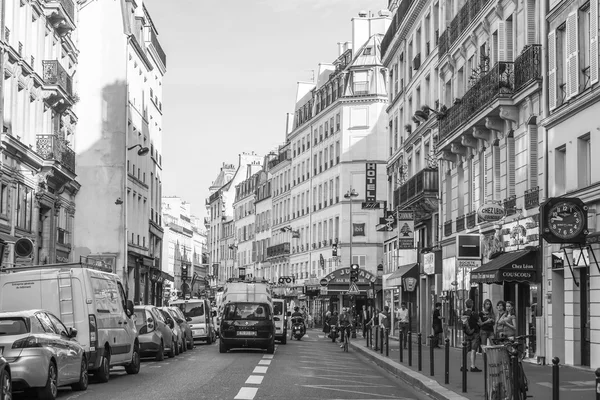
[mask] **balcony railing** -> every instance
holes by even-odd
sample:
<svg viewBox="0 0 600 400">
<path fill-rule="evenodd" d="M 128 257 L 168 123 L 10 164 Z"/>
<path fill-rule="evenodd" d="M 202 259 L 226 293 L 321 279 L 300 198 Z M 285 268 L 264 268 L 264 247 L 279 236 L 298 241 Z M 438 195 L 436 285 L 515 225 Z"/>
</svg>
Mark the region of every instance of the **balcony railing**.
<svg viewBox="0 0 600 400">
<path fill-rule="evenodd" d="M 471 212 L 466 215 L 466 227 L 467 229 L 471 229 L 475 227 L 476 223 L 476 212 Z"/>
<path fill-rule="evenodd" d="M 516 196 L 514 195 L 504 200 L 503 205 L 507 216 L 513 215 L 517 213 L 516 206 Z"/>
<path fill-rule="evenodd" d="M 448 221 L 444 223 L 444 236 L 450 236 L 452 233 L 452 221 Z"/>
<path fill-rule="evenodd" d="M 368 82 L 354 82 L 354 95 L 369 95 Z"/>
<path fill-rule="evenodd" d="M 456 218 L 456 231 L 457 233 L 463 231 L 465 228 L 465 215 L 463 215 Z"/>
<path fill-rule="evenodd" d="M 55 135 L 49 134 L 43 134 L 41 135 L 37 135 L 36 146 L 37 152 L 44 160 L 54 160 L 58 161 L 71 172 L 75 173 L 75 152 L 70 148 L 68 146 L 66 142 Z"/>
<path fill-rule="evenodd" d="M 458 39 L 461 34 L 466 30 L 473 20 L 474 21 L 479 13 L 490 0 L 468 0 L 451 22 L 445 31 L 440 35 L 439 42 L 439 52 L 440 56 L 446 53 L 450 48 Z"/>
<path fill-rule="evenodd" d="M 63 67 L 58 60 L 42 60 L 43 68 L 43 78 L 46 85 L 56 85 L 62 88 L 69 96 L 73 96 L 72 83 L 72 79 Z"/>
<path fill-rule="evenodd" d="M 446 111 L 445 115 L 439 119 L 439 125 L 440 137 L 444 138 L 456 130 L 470 119 L 482 109 L 486 107 L 490 102 L 499 97 L 508 96 L 512 95 L 514 88 L 514 66 L 512 62 L 498 62 L 493 68 L 473 85 L 465 94 L 463 98 L 458 100 L 455 104 Z"/>
<path fill-rule="evenodd" d="M 59 0 L 60 3 L 67 14 L 70 17 L 71 21 L 75 22 L 75 15 L 74 17 L 75 9 L 73 0 Z"/>
<path fill-rule="evenodd" d="M 427 193 L 437 193 L 439 189 L 438 186 L 438 171 L 430 169 L 423 169 L 398 188 L 394 193 L 394 204 L 401 207 L 406 205 L 406 204 L 415 200 Z"/>
<path fill-rule="evenodd" d="M 520 55 L 516 59 L 514 63 L 515 72 L 514 86 L 515 84 L 515 91 L 519 90 L 527 84 L 534 80 L 541 80 L 542 49 L 541 45 L 536 44 L 526 46 Z"/>
<path fill-rule="evenodd" d="M 150 30 L 151 34 L 150 36 L 152 45 L 153 45 L 156 51 L 164 66 L 166 67 L 166 55 L 162 48 L 154 31 Z"/>
<path fill-rule="evenodd" d="M 397 10 L 392 19 L 390 26 L 387 31 L 382 40 L 381 45 L 381 52 L 383 58 L 396 33 L 400 28 L 405 18 L 408 14 L 408 11 L 410 7 L 415 0 L 401 0 Z"/>
<path fill-rule="evenodd" d="M 289 255 L 290 253 L 290 245 L 289 241 L 284 243 L 278 244 L 267 248 L 267 257 L 275 257 L 285 255 Z"/>
<path fill-rule="evenodd" d="M 525 197 L 524 199 L 525 209 L 529 210 L 530 209 L 535 208 L 539 206 L 539 191 L 540 191 L 539 187 L 535 187 L 533 188 L 525 191 Z"/>
</svg>

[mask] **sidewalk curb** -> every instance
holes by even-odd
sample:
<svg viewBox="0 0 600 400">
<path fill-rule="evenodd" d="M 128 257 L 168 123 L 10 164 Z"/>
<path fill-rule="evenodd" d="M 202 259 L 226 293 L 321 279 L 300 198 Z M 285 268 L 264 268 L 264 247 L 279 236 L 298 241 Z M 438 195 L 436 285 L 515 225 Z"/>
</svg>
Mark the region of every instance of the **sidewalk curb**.
<svg viewBox="0 0 600 400">
<path fill-rule="evenodd" d="M 442 386 L 435 380 L 427 378 L 425 375 L 414 371 L 402 365 L 367 348 L 361 344 L 357 345 L 350 341 L 351 347 L 375 362 L 379 366 L 391 373 L 397 376 L 412 386 L 427 394 L 437 400 L 469 400 L 469 399 L 453 391 Z"/>
</svg>

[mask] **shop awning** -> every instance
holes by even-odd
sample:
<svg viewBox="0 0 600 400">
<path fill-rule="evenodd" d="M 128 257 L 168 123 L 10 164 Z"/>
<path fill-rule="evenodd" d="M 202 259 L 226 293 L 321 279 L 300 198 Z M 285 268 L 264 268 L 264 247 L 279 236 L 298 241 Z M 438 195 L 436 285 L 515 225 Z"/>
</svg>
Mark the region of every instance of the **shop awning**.
<svg viewBox="0 0 600 400">
<path fill-rule="evenodd" d="M 403 266 L 399 266 L 397 270 L 392 273 L 386 280 L 386 286 L 390 287 L 391 286 L 402 286 L 402 279 L 408 277 L 419 278 L 419 263 L 411 263 Z"/>
<path fill-rule="evenodd" d="M 522 250 L 502 254 L 478 268 L 471 271 L 471 283 L 496 283 L 500 284 L 504 282 L 537 282 L 536 251 L 528 250 Z"/>
</svg>

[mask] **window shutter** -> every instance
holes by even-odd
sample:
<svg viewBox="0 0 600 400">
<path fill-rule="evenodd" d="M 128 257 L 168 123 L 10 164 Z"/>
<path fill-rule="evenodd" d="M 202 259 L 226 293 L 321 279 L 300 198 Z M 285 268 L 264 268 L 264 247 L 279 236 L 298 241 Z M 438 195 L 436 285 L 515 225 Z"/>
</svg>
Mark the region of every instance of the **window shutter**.
<svg viewBox="0 0 600 400">
<path fill-rule="evenodd" d="M 506 139 L 507 157 L 507 197 L 510 196 L 515 195 L 515 141 L 514 137 L 510 136 Z"/>
<path fill-rule="evenodd" d="M 529 162 L 528 166 L 529 174 L 529 187 L 532 188 L 538 186 L 538 127 L 535 123 L 528 126 L 529 142 L 528 150 L 529 148 Z"/>
<path fill-rule="evenodd" d="M 567 98 L 574 96 L 578 93 L 579 70 L 578 49 L 578 14 L 576 10 L 567 17 L 566 25 L 567 45 L 567 89 Z"/>
<path fill-rule="evenodd" d="M 479 156 L 478 154 L 476 159 L 475 156 L 472 160 L 473 180 L 472 184 L 473 186 L 473 206 L 472 211 L 478 208 L 480 204 L 480 190 L 479 186 L 480 178 L 480 163 L 478 158 Z"/>
<path fill-rule="evenodd" d="M 552 30 L 548 35 L 548 86 L 549 108 L 551 111 L 557 107 L 557 75 L 556 66 L 557 62 L 556 57 L 556 31 Z"/>
<path fill-rule="evenodd" d="M 536 44 L 536 21 L 535 8 L 536 4 L 535 0 L 527 0 L 526 17 L 527 36 L 526 38 L 527 44 L 531 45 L 532 44 Z"/>
<path fill-rule="evenodd" d="M 598 61 L 599 57 L 598 44 L 598 31 L 599 33 L 598 20 L 599 17 L 598 12 L 598 6 L 599 0 L 591 0 L 590 3 L 590 84 L 592 85 L 599 81 L 599 68 Z"/>
<path fill-rule="evenodd" d="M 488 197 L 493 193 L 492 186 L 492 179 L 490 179 L 492 176 L 491 166 L 492 162 L 492 153 L 489 149 L 485 151 L 484 168 L 484 184 L 485 184 L 483 193 L 484 197 L 481 202 L 481 204 L 485 203 L 488 199 Z"/>
<path fill-rule="evenodd" d="M 513 60 L 513 21 L 511 20 L 507 20 L 506 22 L 505 20 L 506 44 L 506 48 L 505 53 L 506 61 L 512 62 Z"/>
<path fill-rule="evenodd" d="M 496 61 L 506 61 L 506 21 L 498 21 L 497 35 L 498 41 L 498 48 L 497 52 L 498 58 Z"/>
<path fill-rule="evenodd" d="M 501 182 L 500 183 L 501 173 L 500 146 L 492 146 L 493 160 L 493 167 L 492 165 L 493 171 L 493 191 L 491 192 L 492 200 L 500 200 Z"/>
</svg>

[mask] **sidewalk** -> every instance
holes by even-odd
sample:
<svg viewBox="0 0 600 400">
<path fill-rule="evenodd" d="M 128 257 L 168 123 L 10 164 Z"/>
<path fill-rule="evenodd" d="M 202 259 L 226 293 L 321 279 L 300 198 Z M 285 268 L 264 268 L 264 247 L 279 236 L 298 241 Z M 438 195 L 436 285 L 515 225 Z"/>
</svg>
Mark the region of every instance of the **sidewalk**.
<svg viewBox="0 0 600 400">
<path fill-rule="evenodd" d="M 430 376 L 430 350 L 428 346 L 422 345 L 422 371 L 418 371 L 417 337 L 413 337 L 412 366 L 408 367 L 408 350 L 403 351 L 403 363 L 400 363 L 399 342 L 390 336 L 389 347 L 389 357 L 385 356 L 385 347 L 382 355 L 380 349 L 376 352 L 366 346 L 366 341 L 360 332 L 350 343 L 352 349 L 361 353 L 383 368 L 436 399 L 449 399 L 456 400 L 463 399 L 484 400 L 484 372 L 467 372 L 467 393 L 462 393 L 462 373 L 460 369 L 462 362 L 462 350 L 450 347 L 449 352 L 449 384 L 444 384 L 444 349 L 434 349 L 434 376 Z M 560 398 L 567 400 L 593 400 L 595 395 L 595 375 L 593 371 L 561 365 L 559 370 L 560 390 Z M 524 368 L 529 384 L 528 398 L 547 400 L 552 399 L 552 365 L 543 366 L 525 362 Z M 483 371 L 483 357 L 477 353 L 476 366 Z"/>
</svg>

